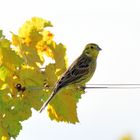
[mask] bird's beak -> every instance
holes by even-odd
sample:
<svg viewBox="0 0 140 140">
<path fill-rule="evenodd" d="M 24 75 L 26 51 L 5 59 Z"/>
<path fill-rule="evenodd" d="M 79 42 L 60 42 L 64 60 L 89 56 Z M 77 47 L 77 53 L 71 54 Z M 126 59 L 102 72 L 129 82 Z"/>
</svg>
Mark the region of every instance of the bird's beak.
<svg viewBox="0 0 140 140">
<path fill-rule="evenodd" d="M 98 51 L 101 51 L 102 50 L 99 46 L 97 47 Z"/>
</svg>

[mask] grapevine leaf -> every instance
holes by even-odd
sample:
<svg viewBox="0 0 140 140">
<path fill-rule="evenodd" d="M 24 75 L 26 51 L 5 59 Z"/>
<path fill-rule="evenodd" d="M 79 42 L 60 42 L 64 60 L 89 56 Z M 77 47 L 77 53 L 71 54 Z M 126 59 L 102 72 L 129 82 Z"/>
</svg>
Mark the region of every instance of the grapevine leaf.
<svg viewBox="0 0 140 140">
<path fill-rule="evenodd" d="M 43 82 L 44 78 L 40 71 L 39 70 L 29 69 L 23 69 L 19 71 L 18 70 L 18 74 L 17 72 L 18 76 L 22 79 L 23 82 L 24 80 L 24 85 L 27 86 L 27 85 L 30 86 L 43 86 L 42 80 Z"/>
<path fill-rule="evenodd" d="M 31 66 L 36 68 L 37 66 L 38 68 L 37 63 L 42 64 L 42 62 L 39 56 L 36 48 L 34 47 L 29 47 L 25 45 L 21 45 L 20 48 L 20 53 L 23 58 L 25 62 L 25 65 Z"/>
<path fill-rule="evenodd" d="M 22 128 L 21 124 L 20 123 L 16 121 L 17 122 L 11 122 L 9 125 L 9 135 L 14 138 L 16 138 L 16 137 L 19 133 Z"/>
<path fill-rule="evenodd" d="M 127 135 L 123 136 L 120 140 L 132 140 L 133 139 L 131 135 Z"/>
<path fill-rule="evenodd" d="M 4 81 L 5 81 L 6 78 L 9 74 L 10 73 L 6 67 L 2 66 L 0 66 L 0 79 Z"/>
<path fill-rule="evenodd" d="M 49 46 L 51 44 L 52 45 L 56 43 L 53 41 L 53 39 L 54 35 L 49 31 L 46 30 L 42 31 L 41 36 L 42 34 L 42 38 L 43 37 L 41 41 L 40 40 L 36 46 L 39 52 L 39 54 L 42 54 L 40 55 L 45 54 L 49 57 L 53 58 L 53 53 Z"/>
<path fill-rule="evenodd" d="M 77 106 L 78 105 L 76 105 L 79 99 L 84 92 L 83 90 L 79 90 L 78 88 L 73 85 L 74 86 L 71 86 L 67 88 L 62 89 L 54 99 L 53 99 L 48 108 L 49 115 L 52 120 L 61 121 L 73 123 L 79 122 L 77 115 L 77 110 L 76 112 Z"/>
<path fill-rule="evenodd" d="M 12 45 L 16 46 L 20 46 L 21 44 L 21 38 L 17 35 L 13 33 L 12 34 Z"/>
<path fill-rule="evenodd" d="M 2 135 L 1 140 L 9 140 L 11 139 L 5 136 L 3 136 Z"/>
<path fill-rule="evenodd" d="M 12 70 L 19 66 L 23 63 L 23 59 L 18 56 L 14 51 L 10 49 L 4 48 L 1 47 L 0 50 L 0 55 L 2 56 L 1 59 L 1 64 Z"/>
<path fill-rule="evenodd" d="M 19 32 L 19 36 L 24 39 L 24 42 L 28 44 L 32 43 L 37 42 L 36 39 L 38 40 L 42 38 L 39 37 L 42 36 L 38 33 L 40 32 L 46 27 L 51 27 L 52 25 L 50 21 L 45 20 L 41 18 L 33 17 L 35 18 L 33 18 L 29 21 L 25 22 L 25 24 L 20 28 Z"/>
<path fill-rule="evenodd" d="M 49 86 L 52 87 L 54 86 L 56 81 L 57 81 L 57 77 L 55 73 L 56 72 L 56 68 L 55 64 L 49 64 L 48 66 L 47 64 L 45 71 L 45 75 L 44 76 L 46 77 L 46 81 Z"/>
<path fill-rule="evenodd" d="M 7 42 L 5 46 L 5 43 L 3 47 L 2 45 L 0 48 L 0 79 L 4 81 L 8 75 L 9 74 L 13 74 L 14 71 L 19 67 L 20 67 L 23 62 L 23 59 L 18 56 L 15 51 L 11 50 L 9 46 L 8 44 L 7 46 Z"/>
<path fill-rule="evenodd" d="M 64 73 L 67 67 L 66 51 L 66 49 L 63 44 L 62 45 L 61 43 L 57 45 L 53 52 L 56 65 L 57 73 L 58 76 Z"/>
<path fill-rule="evenodd" d="M 10 48 L 10 44 L 11 44 L 9 40 L 4 38 L 0 40 L 0 47 L 6 48 Z"/>
<path fill-rule="evenodd" d="M 3 32 L 4 31 L 0 30 L 0 38 L 3 36 Z"/>
</svg>

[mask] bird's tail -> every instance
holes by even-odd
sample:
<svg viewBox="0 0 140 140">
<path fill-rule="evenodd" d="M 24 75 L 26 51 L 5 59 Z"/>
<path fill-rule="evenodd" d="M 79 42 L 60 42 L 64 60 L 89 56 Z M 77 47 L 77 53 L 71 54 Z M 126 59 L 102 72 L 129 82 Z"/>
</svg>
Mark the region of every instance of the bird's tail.
<svg viewBox="0 0 140 140">
<path fill-rule="evenodd" d="M 55 95 L 56 93 L 54 90 L 53 92 L 47 100 L 43 105 L 40 110 L 40 113 L 44 110 L 49 103 Z"/>
</svg>

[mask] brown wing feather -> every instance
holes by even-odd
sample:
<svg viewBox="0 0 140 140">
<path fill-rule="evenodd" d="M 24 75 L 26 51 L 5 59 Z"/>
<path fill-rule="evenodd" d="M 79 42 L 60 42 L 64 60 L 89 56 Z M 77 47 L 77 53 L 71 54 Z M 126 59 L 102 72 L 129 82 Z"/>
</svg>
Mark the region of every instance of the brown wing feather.
<svg viewBox="0 0 140 140">
<path fill-rule="evenodd" d="M 87 57 L 80 56 L 79 58 L 75 60 L 75 61 L 63 75 L 58 82 L 55 89 L 58 91 L 61 87 L 64 87 L 68 85 L 69 84 L 76 83 L 77 80 L 82 77 L 88 73 L 89 73 L 89 63 L 91 62 L 91 58 Z"/>
</svg>

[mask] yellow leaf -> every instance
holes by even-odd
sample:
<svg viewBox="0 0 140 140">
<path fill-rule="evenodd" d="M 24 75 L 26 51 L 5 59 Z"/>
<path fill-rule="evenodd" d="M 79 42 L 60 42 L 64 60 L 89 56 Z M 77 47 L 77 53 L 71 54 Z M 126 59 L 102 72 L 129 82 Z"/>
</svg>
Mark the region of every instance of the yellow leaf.
<svg viewBox="0 0 140 140">
<path fill-rule="evenodd" d="M 51 22 L 46 20 L 42 18 L 36 17 L 34 17 L 32 18 L 30 23 L 35 27 L 36 27 L 36 29 L 40 31 L 41 30 L 46 27 L 52 27 L 52 26 Z"/>
<path fill-rule="evenodd" d="M 55 43 L 52 39 L 53 39 L 54 35 L 49 31 L 45 30 L 43 30 L 41 34 L 42 34 L 42 38 L 43 37 L 41 41 L 38 42 L 36 46 L 38 50 L 41 54 L 44 53 L 46 53 L 47 56 L 53 58 L 53 53 L 49 46 L 51 45 L 53 47 Z"/>
<path fill-rule="evenodd" d="M 39 70 L 29 69 L 25 69 L 27 68 L 23 69 L 22 69 L 19 71 L 17 73 L 20 78 L 20 80 L 21 78 L 23 82 L 24 80 L 24 85 L 27 86 L 25 85 L 32 86 L 42 86 L 43 88 L 43 80 L 45 79 Z"/>
<path fill-rule="evenodd" d="M 58 77 L 63 74 L 66 70 L 67 66 L 67 63 L 66 50 L 65 46 L 62 44 L 61 43 L 57 45 L 55 42 L 51 42 L 51 44 L 47 46 L 47 47 L 46 51 L 47 55 L 48 56 L 55 60 L 56 70 L 56 74 Z"/>
<path fill-rule="evenodd" d="M 5 39 L 1 39 L 0 42 L 0 47 L 7 48 L 9 48 L 11 43 L 10 42 L 9 40 L 4 38 Z"/>
<path fill-rule="evenodd" d="M 55 64 L 50 64 L 46 66 L 45 73 L 44 72 L 45 75 L 44 76 L 46 79 L 47 84 L 51 87 L 54 87 L 55 83 L 57 80 L 56 72 L 56 68 Z"/>
<path fill-rule="evenodd" d="M 16 69 L 17 71 L 17 68 L 21 66 L 23 62 L 23 59 L 18 56 L 16 52 L 12 50 L 9 46 L 7 47 L 6 48 L 4 44 L 3 44 L 4 46 L 1 46 L 0 49 L 0 79 L 4 81 L 8 75 L 9 75 L 13 74 Z"/>
<path fill-rule="evenodd" d="M 2 123 L 0 123 L 0 140 L 10 140 L 10 137 L 6 128 L 3 127 Z M 0 118 L 1 121 L 3 118 Z M 1 112 L 0 111 L 0 113 L 1 113 Z"/>
<path fill-rule="evenodd" d="M 49 57 L 52 58 L 53 58 L 53 54 L 52 51 L 48 45 L 46 41 L 40 40 L 42 41 L 38 42 L 37 47 L 36 45 L 38 52 L 39 50 L 40 55 L 45 54 Z"/>
<path fill-rule="evenodd" d="M 77 115 L 77 103 L 79 99 L 84 92 L 83 90 L 78 90 L 76 86 L 72 85 L 71 87 L 65 88 L 63 89 L 57 94 L 48 107 L 48 109 L 49 115 L 52 120 L 61 121 L 72 123 L 80 122 L 79 121 Z"/>
<path fill-rule="evenodd" d="M 4 37 L 3 36 L 3 32 L 4 31 L 0 30 L 0 38 Z"/>
<path fill-rule="evenodd" d="M 27 66 L 31 66 L 36 68 L 37 67 L 38 67 L 37 63 L 42 64 L 43 62 L 42 58 L 41 60 L 38 54 L 37 49 L 34 47 L 27 46 L 25 45 L 21 45 L 19 49 L 19 52 L 21 56 L 22 56 L 25 61 L 25 63 Z"/>
<path fill-rule="evenodd" d="M 49 27 L 51 27 L 52 26 L 50 22 L 50 21 L 45 20 L 41 18 L 34 17 L 30 20 L 25 22 L 23 26 L 20 28 L 19 32 L 19 36 L 24 39 L 24 41 L 27 45 L 31 43 L 32 41 L 32 43 L 37 42 L 36 39 L 38 40 L 39 38 L 40 40 L 41 34 L 38 33 L 44 29 L 44 28 L 48 26 Z M 35 40 L 32 40 L 33 39 Z"/>
<path fill-rule="evenodd" d="M 119 140 L 133 140 L 131 135 L 126 135 L 124 136 Z"/>
<path fill-rule="evenodd" d="M 8 138 L 4 136 L 2 136 L 1 140 L 8 140 Z"/>
<path fill-rule="evenodd" d="M 9 48 L 10 49 L 4 48 L 1 47 L 0 50 L 1 61 L 0 59 L 1 63 L 0 61 L 1 65 L 3 65 L 10 69 L 11 70 L 12 70 L 21 65 L 23 61 L 23 59 L 19 57 L 16 53 L 17 52 L 15 52 Z"/>
<path fill-rule="evenodd" d="M 56 45 L 55 49 L 53 49 L 53 53 L 56 65 L 57 73 L 58 77 L 59 76 L 65 72 L 67 67 L 67 62 L 66 53 L 66 49 L 64 45 L 60 43 L 61 44 Z"/>
<path fill-rule="evenodd" d="M 12 35 L 12 45 L 17 46 L 21 45 L 21 39 L 17 36 L 19 35 L 15 35 L 13 32 Z"/>
<path fill-rule="evenodd" d="M 44 30 L 42 33 L 43 37 L 43 41 L 47 41 L 48 44 L 52 42 L 50 41 L 52 41 L 54 36 L 50 31 Z"/>
</svg>

